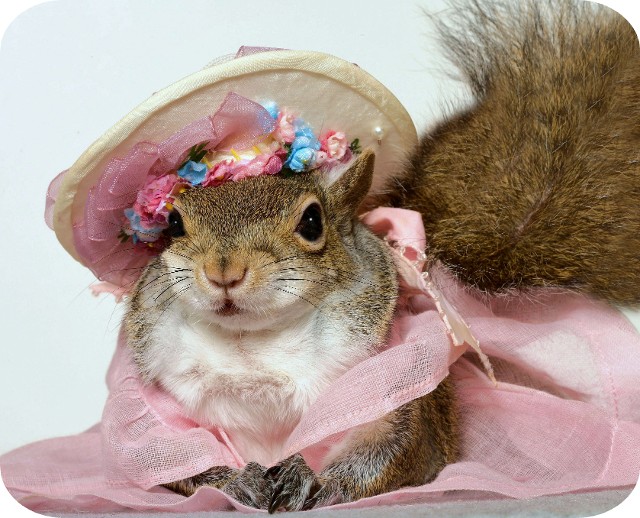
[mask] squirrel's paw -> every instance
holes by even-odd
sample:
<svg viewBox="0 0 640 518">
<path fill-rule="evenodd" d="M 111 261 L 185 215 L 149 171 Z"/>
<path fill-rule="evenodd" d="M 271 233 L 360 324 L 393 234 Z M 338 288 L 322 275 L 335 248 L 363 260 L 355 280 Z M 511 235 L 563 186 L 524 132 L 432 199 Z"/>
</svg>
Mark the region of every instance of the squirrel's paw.
<svg viewBox="0 0 640 518">
<path fill-rule="evenodd" d="M 308 466 L 300 454 L 295 454 L 267 470 L 265 477 L 273 481 L 274 487 L 268 508 L 269 513 L 273 513 L 279 510 L 292 511 L 306 510 L 317 507 L 338 503 L 343 500 L 340 487 L 336 480 L 317 476 Z"/>
<path fill-rule="evenodd" d="M 266 476 L 267 469 L 263 466 L 255 462 L 249 462 L 243 469 L 239 470 L 236 476 L 221 488 L 224 492 L 235 499 L 242 504 L 259 509 L 267 509 L 270 503 L 274 487 L 274 483 L 272 479 Z"/>
</svg>

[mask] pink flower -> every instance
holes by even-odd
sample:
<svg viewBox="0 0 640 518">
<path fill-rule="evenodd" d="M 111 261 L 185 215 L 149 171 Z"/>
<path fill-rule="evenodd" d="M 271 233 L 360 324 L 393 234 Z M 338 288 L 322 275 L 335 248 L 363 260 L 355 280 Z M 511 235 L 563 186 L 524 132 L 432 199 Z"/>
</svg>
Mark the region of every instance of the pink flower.
<svg viewBox="0 0 640 518">
<path fill-rule="evenodd" d="M 159 224 L 166 224 L 169 210 L 166 206 L 167 203 L 171 203 L 174 199 L 172 194 L 180 179 L 175 174 L 168 174 L 159 177 L 149 176 L 144 186 L 139 192 L 133 207 L 133 210 L 140 215 L 140 222 L 143 227 L 150 228 L 156 227 Z"/>
<path fill-rule="evenodd" d="M 230 179 L 234 173 L 235 163 L 233 159 L 228 159 L 222 161 L 217 164 L 210 170 L 208 172 L 202 184 L 203 187 L 218 186 Z"/>
<path fill-rule="evenodd" d="M 329 131 L 321 141 L 321 150 L 327 153 L 329 159 L 341 160 L 345 154 L 348 147 L 348 143 L 344 132 Z"/>
<path fill-rule="evenodd" d="M 278 173 L 282 170 L 284 161 L 286 157 L 286 151 L 282 150 L 272 155 L 261 155 L 262 157 L 266 157 L 263 168 L 263 174 L 274 175 Z"/>
<path fill-rule="evenodd" d="M 274 138 L 280 142 L 291 143 L 295 138 L 295 131 L 294 127 L 295 115 L 285 110 L 284 110 L 279 113 L 276 123 L 276 129 L 273 133 Z"/>
<path fill-rule="evenodd" d="M 239 181 L 248 178 L 264 175 L 273 175 L 278 173 L 283 167 L 283 161 L 279 154 L 262 154 L 249 161 L 245 161 L 237 162 L 234 170 L 230 179 L 233 181 Z"/>
</svg>

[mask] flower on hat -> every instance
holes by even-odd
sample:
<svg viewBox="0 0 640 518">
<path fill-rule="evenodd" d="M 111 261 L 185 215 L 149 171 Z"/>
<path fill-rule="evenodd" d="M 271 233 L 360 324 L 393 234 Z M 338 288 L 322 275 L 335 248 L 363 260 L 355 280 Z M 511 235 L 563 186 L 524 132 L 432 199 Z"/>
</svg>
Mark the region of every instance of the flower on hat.
<svg viewBox="0 0 640 518">
<path fill-rule="evenodd" d="M 317 151 L 319 151 L 321 147 L 320 141 L 315 136 L 312 129 L 306 123 L 300 119 L 294 120 L 295 137 L 291 144 L 289 156 L 283 165 L 295 172 L 300 172 L 308 170 L 316 166 Z"/>
<path fill-rule="evenodd" d="M 285 143 L 290 143 L 294 141 L 295 137 L 295 130 L 294 125 L 295 119 L 295 115 L 285 110 L 280 112 L 277 118 L 277 123 L 276 130 L 274 134 L 274 138 L 279 141 Z"/>
<path fill-rule="evenodd" d="M 315 136 L 312 129 L 300 119 L 296 119 L 294 123 L 295 137 L 291 144 L 291 148 L 295 150 L 303 148 L 310 148 L 315 150 L 319 150 L 321 146 L 320 142 Z"/>
<path fill-rule="evenodd" d="M 282 152 L 277 152 L 273 154 L 266 154 L 260 155 L 255 159 L 256 163 L 260 164 L 263 174 L 270 175 L 274 175 L 278 173 L 282 170 L 284 164 Z"/>
<path fill-rule="evenodd" d="M 320 140 L 306 122 L 287 108 L 280 109 L 275 103 L 269 102 L 261 106 L 275 122 L 269 129 L 270 133 L 255 136 L 255 142 L 240 140 L 240 148 L 225 147 L 219 150 L 208 142 L 202 142 L 191 147 L 180 166 L 163 174 L 154 169 L 138 193 L 133 206 L 124 210 L 123 227 L 119 237 L 125 239 L 132 235 L 134 243 L 144 242 L 149 247 L 162 236 L 162 231 L 168 227 L 168 217 L 176 197 L 186 189 L 195 187 L 202 188 L 215 187 L 229 181 L 235 182 L 263 175 L 274 175 L 281 172 L 297 174 L 348 159 L 353 151 L 349 146 L 344 132 L 330 131 Z"/>
<path fill-rule="evenodd" d="M 332 159 L 339 160 L 343 158 L 349 145 L 346 136 L 344 132 L 329 131 L 321 141 L 321 150 L 327 153 L 327 157 Z"/>
<path fill-rule="evenodd" d="M 233 171 L 233 166 L 234 162 L 233 159 L 225 159 L 214 165 L 207 173 L 205 178 L 201 184 L 202 187 L 214 187 L 222 184 L 231 179 Z"/>
<path fill-rule="evenodd" d="M 292 171 L 301 172 L 311 168 L 314 166 L 316 157 L 316 151 L 310 147 L 302 147 L 293 151 L 285 163 Z"/>
<path fill-rule="evenodd" d="M 147 228 L 151 228 L 166 222 L 169 210 L 166 204 L 173 201 L 172 193 L 180 179 L 175 174 L 170 174 L 158 177 L 149 176 L 143 188 L 139 191 L 134 204 L 133 209 L 140 217 L 140 224 Z"/>
<path fill-rule="evenodd" d="M 134 243 L 141 241 L 147 243 L 156 241 L 162 232 L 168 225 L 168 216 L 176 196 L 191 185 L 173 173 L 157 177 L 149 174 L 142 189 L 138 192 L 134 205 L 123 212 L 128 221 L 123 231 L 126 236 L 133 236 Z"/>
<path fill-rule="evenodd" d="M 252 159 L 241 160 L 233 165 L 229 179 L 235 182 L 249 178 L 264 175 L 273 175 L 278 173 L 282 170 L 283 162 L 281 158 L 276 154 L 261 154 Z"/>
<path fill-rule="evenodd" d="M 274 102 L 268 102 L 263 104 L 264 109 L 265 108 L 272 118 L 276 120 L 276 128 L 272 135 L 275 141 L 283 143 L 291 143 L 295 138 L 295 126 L 296 116 L 286 109 L 280 110 L 279 106 Z"/>
<path fill-rule="evenodd" d="M 141 242 L 147 243 L 156 241 L 166 226 L 161 224 L 151 225 L 151 226 L 142 222 L 142 218 L 140 214 L 136 212 L 132 207 L 123 211 L 128 220 L 129 226 L 124 228 L 123 231 L 126 235 L 132 236 L 134 244 Z"/>
<path fill-rule="evenodd" d="M 206 176 L 208 168 L 206 164 L 193 161 L 194 160 L 188 160 L 177 172 L 178 176 L 186 180 L 193 185 L 197 185 L 201 184 L 204 180 Z"/>
</svg>

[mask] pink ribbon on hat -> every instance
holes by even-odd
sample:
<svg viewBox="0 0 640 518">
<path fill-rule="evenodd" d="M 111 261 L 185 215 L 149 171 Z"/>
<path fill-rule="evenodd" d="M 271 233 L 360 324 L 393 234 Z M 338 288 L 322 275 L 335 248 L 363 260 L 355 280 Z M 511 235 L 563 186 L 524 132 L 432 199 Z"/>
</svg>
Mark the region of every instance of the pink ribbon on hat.
<svg viewBox="0 0 640 518">
<path fill-rule="evenodd" d="M 142 269 L 157 251 L 134 246 L 131 242 L 121 242 L 117 237 L 123 225 L 125 208 L 131 207 L 149 175 L 161 175 L 175 169 L 183 162 L 192 146 L 206 143 L 205 149 L 227 150 L 232 147 L 249 147 L 275 129 L 275 122 L 266 109 L 257 103 L 234 93 L 229 93 L 215 114 L 200 119 L 188 125 L 159 144 L 145 141 L 136 144 L 125 157 L 112 159 L 107 165 L 96 185 L 89 192 L 82 219 L 74 223 L 74 245 L 84 264 L 90 268 L 99 279 L 128 290 L 137 279 Z M 51 213 L 49 206 L 45 212 Z M 54 201 L 52 194 L 48 199 Z"/>
</svg>

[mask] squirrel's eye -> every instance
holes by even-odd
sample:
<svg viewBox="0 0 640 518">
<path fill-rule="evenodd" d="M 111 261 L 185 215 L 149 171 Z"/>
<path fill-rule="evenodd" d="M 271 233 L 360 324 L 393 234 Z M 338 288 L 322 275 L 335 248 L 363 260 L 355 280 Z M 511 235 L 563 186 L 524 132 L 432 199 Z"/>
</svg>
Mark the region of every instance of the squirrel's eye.
<svg viewBox="0 0 640 518">
<path fill-rule="evenodd" d="M 320 205 L 317 203 L 311 203 L 305 210 L 295 230 L 301 237 L 308 241 L 313 242 L 317 241 L 323 235 L 322 212 Z"/>
<path fill-rule="evenodd" d="M 172 237 L 180 237 L 185 235 L 185 231 L 183 221 L 181 216 L 178 211 L 172 210 L 168 216 L 168 222 L 169 226 L 166 230 L 167 234 Z"/>
</svg>

